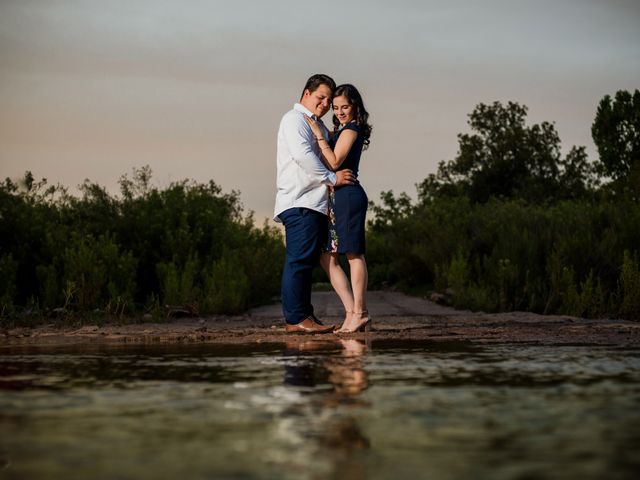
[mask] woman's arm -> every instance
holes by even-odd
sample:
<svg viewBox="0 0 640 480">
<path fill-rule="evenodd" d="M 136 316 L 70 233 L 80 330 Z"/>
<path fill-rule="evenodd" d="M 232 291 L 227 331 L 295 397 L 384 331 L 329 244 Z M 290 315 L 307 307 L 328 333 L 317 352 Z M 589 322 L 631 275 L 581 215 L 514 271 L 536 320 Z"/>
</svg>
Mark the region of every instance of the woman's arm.
<svg viewBox="0 0 640 480">
<path fill-rule="evenodd" d="M 315 138 L 309 130 L 308 125 L 300 119 L 298 115 L 285 115 L 282 121 L 280 130 L 278 134 L 278 143 L 283 142 L 294 163 L 298 165 L 308 176 L 314 184 L 336 185 L 337 180 L 337 176 L 328 165 L 325 164 L 324 160 L 315 153 L 314 142 Z"/>
<path fill-rule="evenodd" d="M 323 133 L 316 121 L 305 115 L 305 119 L 309 124 L 315 136 L 321 150 L 322 157 L 331 169 L 335 171 L 345 160 L 357 137 L 357 132 L 350 130 L 343 131 L 340 135 L 333 150 L 332 151 L 326 139 L 324 138 Z"/>
</svg>

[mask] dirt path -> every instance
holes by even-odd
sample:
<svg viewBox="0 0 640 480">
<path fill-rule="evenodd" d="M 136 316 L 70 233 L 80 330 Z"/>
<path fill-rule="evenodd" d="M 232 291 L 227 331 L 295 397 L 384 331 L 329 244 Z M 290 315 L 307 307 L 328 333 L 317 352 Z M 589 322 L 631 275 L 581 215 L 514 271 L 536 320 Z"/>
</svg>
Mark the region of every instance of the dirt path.
<svg viewBox="0 0 640 480">
<path fill-rule="evenodd" d="M 420 298 L 408 296 L 397 292 L 375 291 L 369 294 L 369 310 L 374 320 L 374 332 L 348 335 L 353 338 L 366 338 L 371 340 L 432 341 L 457 341 L 477 343 L 530 343 L 546 345 L 591 345 L 640 346 L 640 322 L 607 319 L 589 320 L 566 316 L 545 316 L 523 312 L 492 314 L 455 310 Z M 34 328 L 17 328 L 0 332 L 0 352 L 18 346 L 47 346 L 84 344 L 213 343 L 286 342 L 294 337 L 326 339 L 335 338 L 335 334 L 323 335 L 287 335 L 284 331 L 284 322 L 279 304 L 255 308 L 242 316 L 220 316 L 172 320 L 165 323 L 142 323 L 126 325 L 87 325 L 80 327 L 61 327 L 51 324 Z M 317 292 L 312 296 L 317 316 L 328 324 L 341 324 L 342 308 L 333 292 Z"/>
</svg>

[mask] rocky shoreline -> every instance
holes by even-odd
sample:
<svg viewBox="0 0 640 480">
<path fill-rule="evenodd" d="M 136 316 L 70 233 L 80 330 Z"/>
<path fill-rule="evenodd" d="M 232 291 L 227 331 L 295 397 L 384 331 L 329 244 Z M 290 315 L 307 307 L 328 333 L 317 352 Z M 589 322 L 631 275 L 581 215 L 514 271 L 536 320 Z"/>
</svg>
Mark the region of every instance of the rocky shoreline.
<svg viewBox="0 0 640 480">
<path fill-rule="evenodd" d="M 610 319 L 592 320 L 566 316 L 546 316 L 525 312 L 490 314 L 457 310 L 439 305 L 427 300 L 394 292 L 379 291 L 369 294 L 369 309 L 374 320 L 372 332 L 350 334 L 298 335 L 286 334 L 279 304 L 254 309 L 241 316 L 223 316 L 178 319 L 163 323 L 150 323 L 91 325 L 76 327 L 51 324 L 30 328 L 21 327 L 0 331 L 0 351 L 22 346 L 54 346 L 96 344 L 112 345 L 135 344 L 225 343 L 272 343 L 289 342 L 293 338 L 331 340 L 337 338 L 362 338 L 372 341 L 394 340 L 401 341 L 466 342 L 479 344 L 516 343 L 547 345 L 608 345 L 624 347 L 640 347 L 640 322 Z M 317 315 L 327 324 L 341 324 L 341 308 L 334 294 L 330 292 L 317 292 L 313 299 Z"/>
</svg>

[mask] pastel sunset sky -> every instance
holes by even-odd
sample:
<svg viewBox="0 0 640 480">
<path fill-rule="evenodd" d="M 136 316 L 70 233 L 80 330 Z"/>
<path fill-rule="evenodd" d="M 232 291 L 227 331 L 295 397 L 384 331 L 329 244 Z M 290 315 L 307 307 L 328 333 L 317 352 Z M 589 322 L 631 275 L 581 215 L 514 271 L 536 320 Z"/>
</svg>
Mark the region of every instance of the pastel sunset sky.
<svg viewBox="0 0 640 480">
<path fill-rule="evenodd" d="M 361 181 L 373 201 L 384 190 L 415 192 L 414 185 L 436 170 L 439 161 L 452 159 L 457 151 L 457 134 L 468 131 L 467 116 L 479 102 L 516 101 L 529 107 L 529 122 L 554 121 L 566 153 L 572 145 L 585 145 L 592 161 L 597 155 L 589 133 L 598 102 L 606 94 L 640 88 L 640 2 L 636 0 L 448 0 L 343 1 L 245 0 L 0 0 L 0 177 L 18 178 L 26 171 L 73 188 L 88 178 L 117 193 L 118 177 L 148 163 L 154 173 L 154 183 L 161 187 L 188 177 L 204 183 L 212 179 L 226 191 L 239 190 L 246 210 L 253 210 L 258 221 L 271 216 L 275 193 L 275 139 L 280 117 L 297 101 L 306 78 L 313 73 L 328 73 L 339 83 L 354 83 L 362 93 L 374 127 L 371 148 L 363 155 Z"/>
</svg>

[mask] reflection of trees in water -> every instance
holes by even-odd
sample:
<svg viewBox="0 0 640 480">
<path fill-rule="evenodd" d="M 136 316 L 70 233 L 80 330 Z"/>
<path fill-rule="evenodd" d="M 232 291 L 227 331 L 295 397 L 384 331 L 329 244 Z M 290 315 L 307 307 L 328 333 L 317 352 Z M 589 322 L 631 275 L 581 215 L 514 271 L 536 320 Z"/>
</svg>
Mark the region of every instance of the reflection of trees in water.
<svg viewBox="0 0 640 480">
<path fill-rule="evenodd" d="M 368 449 L 370 445 L 369 439 L 364 435 L 356 417 L 354 409 L 366 408 L 370 404 L 359 397 L 368 387 L 368 375 L 364 367 L 363 357 L 369 347 L 366 343 L 353 339 L 344 339 L 310 340 L 301 338 L 287 341 L 285 353 L 285 374 L 284 381 L 286 385 L 301 388 L 301 392 L 308 401 L 283 413 L 287 415 L 301 416 L 300 421 L 295 423 L 294 436 L 303 440 L 310 461 L 323 460 L 330 462 L 328 476 L 353 479 L 364 478 L 365 472 L 363 460 L 358 453 Z"/>
</svg>

